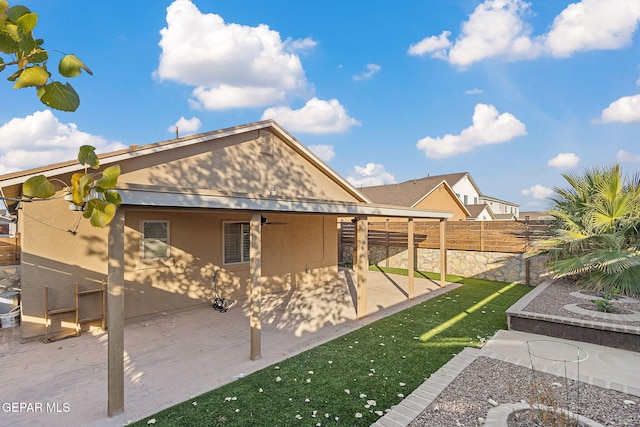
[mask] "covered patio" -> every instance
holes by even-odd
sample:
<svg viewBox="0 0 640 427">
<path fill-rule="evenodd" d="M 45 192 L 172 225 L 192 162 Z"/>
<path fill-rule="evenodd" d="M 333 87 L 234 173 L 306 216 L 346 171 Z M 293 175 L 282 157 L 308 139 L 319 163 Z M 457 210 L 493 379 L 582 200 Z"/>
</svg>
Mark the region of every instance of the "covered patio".
<svg viewBox="0 0 640 427">
<path fill-rule="evenodd" d="M 125 410 L 124 384 L 126 369 L 124 332 L 125 286 L 125 220 L 127 208 L 176 209 L 184 210 L 195 209 L 242 212 L 250 214 L 249 231 L 249 300 L 247 305 L 249 325 L 249 357 L 253 362 L 262 358 L 263 303 L 263 289 L 266 283 L 262 273 L 262 229 L 264 214 L 277 213 L 292 215 L 320 215 L 324 217 L 352 217 L 356 227 L 355 257 L 353 263 L 354 278 L 347 276 L 346 280 L 351 282 L 351 295 L 356 318 L 363 318 L 369 314 L 368 255 L 368 222 L 370 217 L 388 217 L 403 218 L 408 221 L 408 271 L 414 271 L 415 261 L 414 238 L 414 219 L 440 220 L 440 287 L 445 285 L 446 267 L 445 221 L 453 216 L 451 212 L 431 211 L 358 202 L 326 201 L 297 198 L 267 198 L 248 195 L 231 195 L 209 190 L 199 191 L 153 186 L 125 184 L 119 189 L 123 204 L 110 225 L 108 236 L 107 322 L 107 378 L 107 412 L 110 417 L 120 414 Z M 411 300 L 416 296 L 415 278 L 410 274 L 406 280 L 406 289 L 401 293 L 404 298 Z M 327 298 L 321 290 L 317 297 Z M 290 308 L 283 316 L 292 316 Z"/>
<path fill-rule="evenodd" d="M 318 284 L 312 288 L 299 288 L 286 292 L 262 295 L 262 316 L 263 357 L 252 362 L 247 355 L 250 339 L 247 328 L 251 305 L 249 300 L 242 300 L 228 313 L 215 312 L 209 305 L 184 311 L 174 312 L 127 321 L 124 327 L 124 392 L 126 396 L 124 413 L 108 418 L 104 406 L 103 392 L 107 387 L 107 333 L 99 332 L 48 344 L 37 342 L 19 344 L 18 328 L 0 329 L 0 362 L 3 368 L 3 386 L 0 392 L 2 402 L 28 402 L 42 404 L 42 411 L 4 412 L 2 418 L 5 425 L 20 425 L 45 424 L 111 426 L 137 420 L 287 358 L 363 326 L 371 322 L 452 289 L 455 285 L 448 284 L 443 289 L 438 282 L 415 278 L 413 300 L 407 300 L 409 285 L 407 277 L 368 271 L 367 317 L 358 319 L 356 309 L 357 275 L 350 269 L 341 269 L 338 281 Z M 88 389 L 99 392 L 87 394 Z"/>
</svg>

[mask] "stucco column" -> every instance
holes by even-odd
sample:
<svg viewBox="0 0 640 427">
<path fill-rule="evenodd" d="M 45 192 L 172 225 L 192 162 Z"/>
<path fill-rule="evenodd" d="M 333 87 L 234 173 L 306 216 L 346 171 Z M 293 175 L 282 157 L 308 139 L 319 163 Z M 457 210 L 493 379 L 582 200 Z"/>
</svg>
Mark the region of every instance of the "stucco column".
<svg viewBox="0 0 640 427">
<path fill-rule="evenodd" d="M 261 358 L 261 297 L 262 291 L 261 268 L 261 214 L 257 213 L 252 215 L 250 226 L 250 259 L 249 263 L 250 271 L 250 360 L 256 360 Z"/>
<path fill-rule="evenodd" d="M 441 219 L 440 222 L 440 286 L 443 287 L 446 285 L 447 263 L 446 233 L 446 219 Z"/>
<path fill-rule="evenodd" d="M 408 234 L 407 232 L 408 240 L 408 298 L 413 300 L 414 294 L 414 279 L 415 261 L 414 238 L 414 222 L 413 218 L 408 218 Z"/>
<path fill-rule="evenodd" d="M 108 340 L 108 416 L 111 417 L 124 412 L 124 263 L 125 215 L 123 207 L 117 210 L 114 218 L 110 224 L 108 239 L 108 268 L 107 291 L 107 308 L 106 317 Z"/>
<path fill-rule="evenodd" d="M 358 319 L 367 315 L 367 286 L 366 282 L 369 262 L 368 261 L 368 220 L 366 216 L 358 216 L 356 223 L 356 260 L 354 260 L 354 268 L 356 272 L 357 280 L 357 305 L 356 310 Z"/>
</svg>

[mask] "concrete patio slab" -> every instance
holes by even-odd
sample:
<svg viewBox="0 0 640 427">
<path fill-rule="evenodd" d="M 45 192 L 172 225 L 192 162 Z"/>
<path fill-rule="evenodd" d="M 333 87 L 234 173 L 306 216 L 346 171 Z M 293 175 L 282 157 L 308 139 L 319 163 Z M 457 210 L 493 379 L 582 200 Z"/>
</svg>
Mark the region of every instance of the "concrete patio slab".
<svg viewBox="0 0 640 427">
<path fill-rule="evenodd" d="M 415 279 L 415 298 L 407 301 L 408 287 L 406 277 L 372 272 L 368 275 L 368 316 L 358 320 L 354 307 L 355 275 L 349 270 L 342 270 L 339 282 L 316 284 L 312 287 L 295 289 L 284 293 L 263 296 L 262 358 L 256 361 L 249 360 L 249 336 L 248 301 L 242 301 L 227 313 L 216 312 L 208 305 L 184 311 L 169 312 L 128 322 L 125 327 L 125 413 L 115 417 L 107 418 L 107 333 L 99 332 L 46 344 L 39 342 L 19 343 L 18 328 L 0 329 L 0 363 L 3 385 L 0 389 L 0 426 L 48 425 L 89 426 L 117 426 L 137 420 L 287 358 L 396 312 L 457 287 L 454 283 L 440 289 L 437 283 L 426 279 Z"/>
</svg>

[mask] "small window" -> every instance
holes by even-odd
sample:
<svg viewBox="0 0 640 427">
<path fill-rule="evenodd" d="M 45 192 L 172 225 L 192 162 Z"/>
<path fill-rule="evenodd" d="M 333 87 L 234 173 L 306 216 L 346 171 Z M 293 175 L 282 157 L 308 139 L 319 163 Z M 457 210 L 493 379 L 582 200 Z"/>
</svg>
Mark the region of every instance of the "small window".
<svg viewBox="0 0 640 427">
<path fill-rule="evenodd" d="M 169 228 L 169 221 L 143 221 L 142 257 L 144 259 L 149 259 L 168 258 L 170 255 Z"/>
<path fill-rule="evenodd" d="M 230 222 L 228 223 L 224 223 L 223 231 L 224 257 L 224 263 L 227 264 L 244 263 L 249 262 L 250 254 L 250 224 L 247 222 Z"/>
</svg>

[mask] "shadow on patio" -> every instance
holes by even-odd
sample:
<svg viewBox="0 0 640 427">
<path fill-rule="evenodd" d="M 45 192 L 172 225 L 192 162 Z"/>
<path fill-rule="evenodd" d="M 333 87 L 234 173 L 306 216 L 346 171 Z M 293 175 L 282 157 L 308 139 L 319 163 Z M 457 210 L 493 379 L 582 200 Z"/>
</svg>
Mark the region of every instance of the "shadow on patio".
<svg viewBox="0 0 640 427">
<path fill-rule="evenodd" d="M 355 275 L 351 270 L 340 270 L 340 280 L 299 286 L 287 292 L 263 295 L 262 340 L 262 359 L 249 361 L 249 340 L 248 301 L 243 300 L 227 313 L 214 312 L 209 305 L 184 311 L 168 312 L 128 322 L 125 327 L 125 413 L 112 418 L 106 417 L 107 379 L 107 333 L 99 332 L 48 344 L 37 342 L 19 344 L 17 328 L 0 329 L 0 364 L 5 385 L 0 392 L 3 425 L 61 424 L 66 425 L 121 425 L 130 420 L 137 420 L 316 346 L 457 286 L 450 285 L 443 289 L 429 279 L 415 279 L 415 299 L 407 301 L 407 277 L 369 271 L 368 276 L 368 316 L 358 320 L 354 309 Z M 12 402 L 34 404 L 22 408 L 5 405 Z"/>
</svg>

